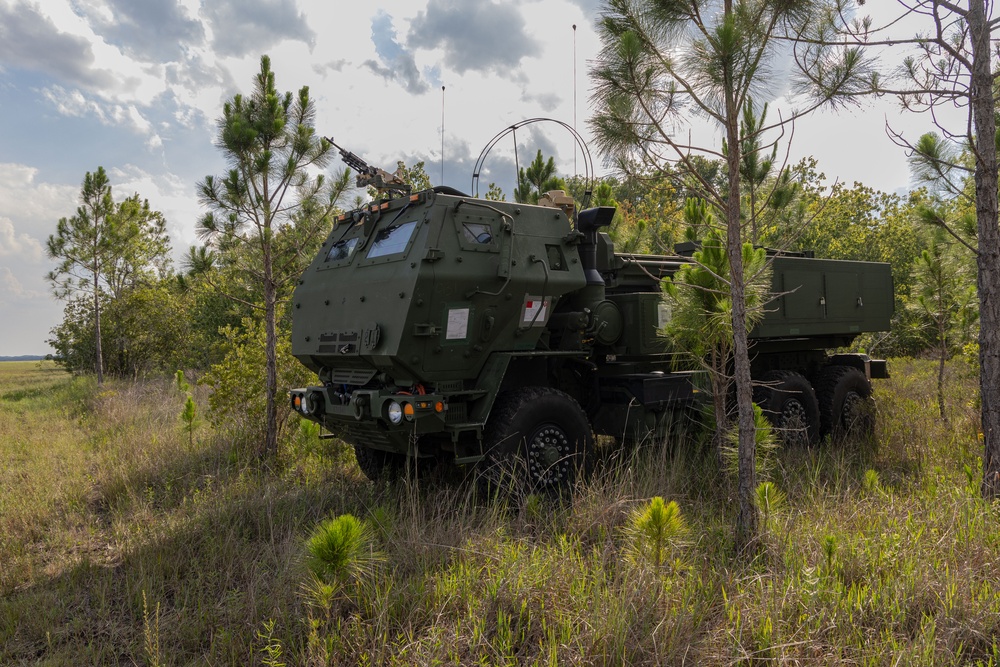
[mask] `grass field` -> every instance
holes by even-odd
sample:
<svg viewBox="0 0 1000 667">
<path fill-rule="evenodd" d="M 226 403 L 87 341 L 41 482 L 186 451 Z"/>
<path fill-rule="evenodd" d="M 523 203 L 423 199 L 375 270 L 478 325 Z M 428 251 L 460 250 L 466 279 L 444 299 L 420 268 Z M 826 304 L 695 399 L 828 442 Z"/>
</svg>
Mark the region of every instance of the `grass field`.
<svg viewBox="0 0 1000 667">
<path fill-rule="evenodd" d="M 0 665 L 87 665 L 410 665 L 646 665 L 996 665 L 1000 659 L 1000 532 L 998 507 L 979 500 L 975 378 L 960 363 L 948 368 L 949 422 L 936 420 L 934 364 L 927 361 L 892 361 L 893 379 L 878 383 L 879 423 L 876 442 L 781 451 L 770 476 L 779 493 L 765 516 L 761 548 L 753 558 L 732 552 L 733 481 L 717 470 L 714 455 L 686 447 L 650 447 L 613 456 L 565 503 L 531 497 L 516 508 L 480 503 L 467 483 L 373 485 L 362 477 L 345 447 L 303 431 L 283 448 L 275 469 L 262 470 L 231 449 L 225 436 L 200 423 L 190 438 L 180 417 L 185 397 L 171 380 L 109 385 L 99 392 L 89 378 L 72 378 L 43 362 L 0 363 Z M 371 525 L 378 556 L 334 587 L 317 585 L 306 565 L 305 541 L 320 521 L 349 512 Z M 636 521 L 655 495 L 677 503 L 687 529 L 665 533 L 654 544 Z M 194 388 L 199 410 L 208 403 L 201 388 Z"/>
</svg>

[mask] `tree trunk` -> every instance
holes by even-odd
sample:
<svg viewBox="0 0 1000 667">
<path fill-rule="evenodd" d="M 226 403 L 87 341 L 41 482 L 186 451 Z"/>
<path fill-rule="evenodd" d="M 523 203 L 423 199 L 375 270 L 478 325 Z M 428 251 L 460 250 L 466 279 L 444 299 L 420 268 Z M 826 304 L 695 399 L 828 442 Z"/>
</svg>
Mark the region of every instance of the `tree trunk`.
<svg viewBox="0 0 1000 667">
<path fill-rule="evenodd" d="M 947 356 L 947 347 L 946 342 L 945 333 L 942 329 L 939 333 L 941 343 L 941 347 L 939 355 L 939 364 L 937 382 L 937 396 L 940 418 L 945 421 L 947 420 L 945 407 L 944 386 L 945 365 Z"/>
<path fill-rule="evenodd" d="M 261 460 L 273 460 L 277 454 L 277 408 L 276 404 L 277 386 L 277 359 L 276 350 L 277 344 L 276 327 L 277 291 L 273 279 L 272 257 L 270 243 L 265 243 L 263 255 L 265 315 L 265 334 L 266 374 L 265 389 L 266 393 L 265 430 L 265 437 L 260 454 Z"/>
<path fill-rule="evenodd" d="M 973 64 L 971 75 L 971 110 L 973 117 L 976 160 L 975 181 L 977 228 L 979 245 L 977 282 L 980 312 L 980 353 L 981 430 L 984 444 L 982 494 L 987 499 L 1000 498 L 1000 230 L 998 226 L 997 169 L 995 105 L 991 68 L 990 31 L 984 0 L 970 0 L 967 22 L 972 44 Z"/>
<path fill-rule="evenodd" d="M 99 295 L 99 275 L 95 269 L 93 278 L 95 325 L 95 367 L 98 387 L 103 386 L 104 373 L 101 334 L 101 315 Z"/>
<path fill-rule="evenodd" d="M 730 426 L 729 422 L 730 418 L 728 400 L 729 382 L 728 375 L 728 355 L 714 348 L 710 354 L 710 372 L 713 397 L 713 408 L 715 420 L 715 450 L 721 463 L 723 448 L 726 444 L 726 434 Z"/>
<path fill-rule="evenodd" d="M 738 497 L 739 507 L 736 527 L 735 544 L 737 551 L 743 551 L 752 544 L 756 537 L 758 525 L 756 509 L 754 503 L 756 442 L 755 423 L 752 398 L 752 383 L 749 360 L 744 269 L 742 259 L 742 233 L 740 203 L 740 152 L 738 110 L 732 98 L 732 92 L 728 92 L 727 106 L 728 178 L 729 190 L 727 202 L 727 252 L 730 265 L 730 293 L 732 301 L 733 356 L 738 422 Z"/>
</svg>

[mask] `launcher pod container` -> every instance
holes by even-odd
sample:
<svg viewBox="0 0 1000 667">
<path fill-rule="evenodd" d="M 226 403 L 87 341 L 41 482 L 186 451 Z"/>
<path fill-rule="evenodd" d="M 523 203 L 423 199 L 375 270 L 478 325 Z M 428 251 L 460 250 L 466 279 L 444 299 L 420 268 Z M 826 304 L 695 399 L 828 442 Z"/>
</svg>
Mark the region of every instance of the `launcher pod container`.
<svg viewBox="0 0 1000 667">
<path fill-rule="evenodd" d="M 691 260 L 689 245 L 673 256 L 617 254 L 605 229 L 615 209 L 601 206 L 574 213 L 572 199 L 556 191 L 536 205 L 479 200 L 445 186 L 380 201 L 342 216 L 294 291 L 292 354 L 319 376 L 317 385 L 290 391 L 294 409 L 354 446 L 361 469 L 374 479 L 438 457 L 480 467 L 488 476 L 503 468 L 501 478 L 534 490 L 567 486 L 584 467 L 596 434 L 613 437 L 617 443 L 667 437 L 679 413 L 702 397 L 708 383 L 702 371 L 676 372 L 676 360 L 661 332 L 671 313 L 661 294 L 660 281 Z M 789 439 L 812 440 L 872 426 L 870 378 L 887 377 L 885 363 L 860 354 L 832 354 L 827 351 L 847 346 L 862 332 L 887 330 L 893 310 L 892 281 L 888 264 L 813 259 L 805 254 L 773 254 L 773 303 L 752 334 L 752 374 L 757 383 L 755 398 Z"/>
</svg>

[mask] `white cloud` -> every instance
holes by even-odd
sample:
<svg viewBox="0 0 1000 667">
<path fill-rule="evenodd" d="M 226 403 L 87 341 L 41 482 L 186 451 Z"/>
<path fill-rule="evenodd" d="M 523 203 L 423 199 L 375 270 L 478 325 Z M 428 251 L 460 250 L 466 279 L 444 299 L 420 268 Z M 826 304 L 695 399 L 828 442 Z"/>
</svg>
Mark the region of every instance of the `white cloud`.
<svg viewBox="0 0 1000 667">
<path fill-rule="evenodd" d="M 0 216 L 0 257 L 20 256 L 36 261 L 40 261 L 42 257 L 42 248 L 39 241 L 25 233 L 18 233 L 15 229 L 12 221 Z"/>
<path fill-rule="evenodd" d="M 60 86 L 54 86 L 41 91 L 44 97 L 49 100 L 59 113 L 65 116 L 76 117 L 84 117 L 90 115 L 97 117 L 103 123 L 107 124 L 108 120 L 102 107 L 93 100 L 89 100 L 78 90 L 68 91 Z"/>
<path fill-rule="evenodd" d="M 129 164 L 109 169 L 109 176 L 113 184 L 113 191 L 116 202 L 137 192 L 143 199 L 148 199 L 151 207 L 163 213 L 167 221 L 167 226 L 172 238 L 176 259 L 185 254 L 188 246 L 199 243 L 195 234 L 195 222 L 202 215 L 195 190 L 195 183 L 172 173 L 150 173 L 134 165 Z"/>
<path fill-rule="evenodd" d="M 67 90 L 60 86 L 52 86 L 41 91 L 44 97 L 50 101 L 60 114 L 72 117 L 96 117 L 103 125 L 124 127 L 144 137 L 148 149 L 162 148 L 162 139 L 157 133 L 150 122 L 134 104 L 121 104 L 104 102 L 89 97 L 79 90 Z"/>
<path fill-rule="evenodd" d="M 0 294 L 7 294 L 19 300 L 36 299 L 46 296 L 45 294 L 34 290 L 26 289 L 9 268 L 3 266 L 0 270 Z"/>
<path fill-rule="evenodd" d="M 18 236 L 28 235 L 38 239 L 46 238 L 49 233 L 54 232 L 58 218 L 73 214 L 76 208 L 79 190 L 79 186 L 35 182 L 38 172 L 37 168 L 25 165 L 8 163 L 0 163 L 0 217 L 12 221 Z"/>
</svg>

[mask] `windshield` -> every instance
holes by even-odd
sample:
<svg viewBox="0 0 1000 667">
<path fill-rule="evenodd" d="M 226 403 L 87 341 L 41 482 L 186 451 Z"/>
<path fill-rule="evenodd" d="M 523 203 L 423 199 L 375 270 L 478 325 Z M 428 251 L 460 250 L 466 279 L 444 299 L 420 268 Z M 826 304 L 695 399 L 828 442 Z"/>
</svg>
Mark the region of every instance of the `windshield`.
<svg viewBox="0 0 1000 667">
<path fill-rule="evenodd" d="M 350 259 L 358 242 L 358 237 L 339 241 L 333 244 L 326 257 L 326 262 L 336 262 L 345 261 Z"/>
<path fill-rule="evenodd" d="M 371 259 L 404 252 L 416 226 L 417 221 L 411 221 L 397 225 L 393 225 L 377 232 L 373 244 L 367 253 L 367 258 Z"/>
</svg>

